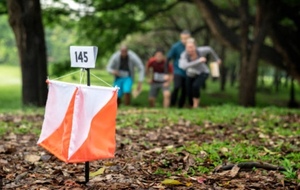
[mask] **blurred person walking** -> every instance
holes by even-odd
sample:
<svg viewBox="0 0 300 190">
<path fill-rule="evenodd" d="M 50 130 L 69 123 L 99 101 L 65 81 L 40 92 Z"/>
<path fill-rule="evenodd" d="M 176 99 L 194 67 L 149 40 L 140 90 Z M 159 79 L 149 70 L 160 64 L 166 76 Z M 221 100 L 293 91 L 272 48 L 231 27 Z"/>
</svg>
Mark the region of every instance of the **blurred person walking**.
<svg viewBox="0 0 300 190">
<path fill-rule="evenodd" d="M 136 67 L 138 70 L 139 75 L 138 80 L 137 91 L 141 91 L 142 86 L 142 82 L 144 79 L 144 68 L 143 64 L 141 60 L 137 54 L 131 50 L 130 50 L 126 47 L 128 46 L 122 45 L 119 51 L 115 52 L 110 58 L 107 67 L 107 71 L 113 75 L 115 76 L 114 85 L 119 87 L 118 96 L 118 107 L 121 103 L 121 100 L 124 94 L 124 103 L 126 106 L 130 105 L 131 101 L 131 97 L 132 87 L 134 80 L 134 72 Z"/>
<path fill-rule="evenodd" d="M 207 54 L 211 54 L 216 62 L 221 65 L 221 60 L 213 49 L 209 46 L 205 46 L 197 47 L 195 40 L 196 39 L 190 38 L 188 38 L 186 44 L 186 49 L 181 55 L 179 62 L 179 67 L 185 70 L 186 72 L 187 77 L 186 82 L 187 93 L 189 105 L 194 108 L 198 108 L 198 107 L 200 103 L 200 94 L 201 96 L 200 90 L 203 85 L 208 77 L 210 72 L 208 67 L 206 63 L 207 59 L 206 58 Z"/>
<path fill-rule="evenodd" d="M 177 106 L 181 108 L 185 105 L 186 95 L 186 87 L 185 89 L 186 81 L 186 75 L 184 70 L 179 67 L 179 61 L 181 53 L 185 50 L 185 44 L 187 39 L 190 38 L 190 32 L 186 30 L 185 30 L 180 33 L 180 41 L 179 41 L 172 45 L 172 46 L 167 55 L 167 62 L 165 68 L 165 70 L 166 74 L 168 70 L 168 66 L 171 60 L 173 60 L 174 77 L 173 78 L 173 89 L 171 95 L 171 105 L 172 107 Z M 178 101 L 177 102 L 178 95 L 180 92 L 180 96 Z"/>
<path fill-rule="evenodd" d="M 149 106 L 151 107 L 155 107 L 155 102 L 157 97 L 160 90 L 162 90 L 163 94 L 163 107 L 169 107 L 170 101 L 170 83 L 172 80 L 172 75 L 173 71 L 171 65 L 167 66 L 169 67 L 166 74 L 165 72 L 165 68 L 166 60 L 164 55 L 164 51 L 160 49 L 157 49 L 154 54 L 154 56 L 149 59 L 146 65 L 146 76 L 151 76 L 149 81 L 150 85 L 149 98 Z"/>
</svg>

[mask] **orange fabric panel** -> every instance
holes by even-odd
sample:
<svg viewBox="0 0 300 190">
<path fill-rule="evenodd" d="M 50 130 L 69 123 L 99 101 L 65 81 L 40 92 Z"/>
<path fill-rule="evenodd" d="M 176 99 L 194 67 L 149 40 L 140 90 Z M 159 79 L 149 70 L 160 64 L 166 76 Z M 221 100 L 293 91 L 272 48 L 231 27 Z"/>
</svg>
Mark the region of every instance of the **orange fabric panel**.
<svg viewBox="0 0 300 190">
<path fill-rule="evenodd" d="M 117 113 L 117 91 L 114 91 L 111 99 L 107 103 L 94 117 L 92 121 L 88 137 L 76 153 L 73 154 L 67 161 L 73 163 L 77 162 L 81 162 L 94 160 L 114 157 L 115 147 L 116 147 L 115 136 L 116 115 Z"/>
</svg>

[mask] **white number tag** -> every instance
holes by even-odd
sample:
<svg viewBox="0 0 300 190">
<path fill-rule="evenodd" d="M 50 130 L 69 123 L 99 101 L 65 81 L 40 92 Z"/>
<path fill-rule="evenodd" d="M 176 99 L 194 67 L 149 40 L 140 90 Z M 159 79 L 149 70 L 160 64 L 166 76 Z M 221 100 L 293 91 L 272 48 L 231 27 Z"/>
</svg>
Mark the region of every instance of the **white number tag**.
<svg viewBox="0 0 300 190">
<path fill-rule="evenodd" d="M 90 68 L 95 68 L 95 64 L 98 51 L 98 48 L 95 46 L 70 46 L 70 53 L 71 63 L 71 67 Z"/>
<path fill-rule="evenodd" d="M 160 73 L 154 72 L 154 78 L 153 76 L 154 81 L 163 82 L 165 81 L 165 74 L 164 73 Z"/>
<path fill-rule="evenodd" d="M 217 62 L 214 62 L 210 63 L 210 68 L 212 77 L 219 77 L 220 76 L 219 65 Z"/>
<path fill-rule="evenodd" d="M 128 77 L 129 76 L 129 72 L 128 71 L 120 70 L 119 72 L 119 76 L 122 77 Z"/>
</svg>

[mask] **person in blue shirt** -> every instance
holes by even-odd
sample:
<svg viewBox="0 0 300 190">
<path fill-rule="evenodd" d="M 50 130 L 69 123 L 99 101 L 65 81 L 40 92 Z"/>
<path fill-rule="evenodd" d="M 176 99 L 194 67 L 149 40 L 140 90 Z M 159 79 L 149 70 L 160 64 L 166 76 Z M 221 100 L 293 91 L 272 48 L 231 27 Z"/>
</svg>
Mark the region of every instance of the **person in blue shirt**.
<svg viewBox="0 0 300 190">
<path fill-rule="evenodd" d="M 165 72 L 169 71 L 168 70 L 168 66 L 170 61 L 173 60 L 173 68 L 174 72 L 173 83 L 173 90 L 171 94 L 171 100 L 170 104 L 172 107 L 177 106 L 180 108 L 184 107 L 186 98 L 186 87 L 185 89 L 186 83 L 186 74 L 185 70 L 181 69 L 179 66 L 179 61 L 181 53 L 185 51 L 185 44 L 187 39 L 190 38 L 190 32 L 186 30 L 185 30 L 180 33 L 180 41 L 179 41 L 172 45 L 172 46 L 167 55 L 167 61 L 165 67 Z M 179 101 L 177 103 L 178 94 L 180 93 Z"/>
</svg>

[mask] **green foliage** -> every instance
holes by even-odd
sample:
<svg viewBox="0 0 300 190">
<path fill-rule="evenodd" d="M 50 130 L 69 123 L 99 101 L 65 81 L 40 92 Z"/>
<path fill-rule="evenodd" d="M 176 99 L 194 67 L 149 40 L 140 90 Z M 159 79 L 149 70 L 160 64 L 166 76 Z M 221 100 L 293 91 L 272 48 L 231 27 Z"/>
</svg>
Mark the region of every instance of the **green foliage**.
<svg viewBox="0 0 300 190">
<path fill-rule="evenodd" d="M 199 124 L 208 119 L 212 119 L 216 122 L 224 122 L 235 117 L 239 114 L 246 115 L 252 112 L 258 112 L 251 108 L 245 109 L 237 105 L 237 87 L 233 87 L 227 86 L 225 91 L 221 93 L 219 89 L 220 85 L 218 82 L 214 82 L 209 79 L 207 82 L 207 89 L 202 90 L 201 109 L 209 111 L 209 112 L 204 111 L 190 113 L 188 109 L 179 110 L 170 108 L 178 115 L 170 115 L 171 119 L 177 120 L 181 117 L 191 118 L 195 123 Z M 20 108 L 21 96 L 21 75 L 19 66 L 14 66 L 0 65 L 2 74 L 0 76 L 0 87 L 7 90 L 1 90 L 1 98 L 6 98 L 6 101 L 0 101 L 1 106 L 0 109 L 13 109 Z M 289 88 L 285 87 L 276 92 L 274 91 L 263 92 L 265 91 L 257 92 L 257 107 L 266 108 L 258 114 L 264 111 L 274 111 L 274 109 L 278 112 L 281 111 L 274 108 L 279 107 L 286 107 L 289 97 Z M 71 69 L 69 61 L 65 61 L 60 64 L 49 64 L 49 78 L 51 79 L 59 77 L 63 77 L 60 80 L 68 82 L 79 83 L 80 81 L 80 69 Z M 106 70 L 97 68 L 91 70 L 91 85 L 102 85 L 107 86 L 113 84 L 114 77 L 106 72 Z M 143 85 L 142 93 L 136 98 L 132 100 L 132 105 L 136 107 L 148 107 L 148 100 L 149 84 L 145 81 Z M 152 114 L 148 115 L 148 119 L 154 122 L 159 121 L 156 123 L 163 123 L 156 116 L 155 111 Z M 160 93 L 157 99 L 156 106 L 158 107 L 162 107 L 162 94 Z M 300 87 L 296 82 L 295 91 L 299 93 Z M 296 92 L 296 100 L 300 101 L 300 94 Z M 274 125 L 274 118 L 267 122 Z M 79 72 L 65 77 L 64 75 L 74 72 Z M 161 125 L 154 124 L 149 126 L 157 127 Z M 83 79 L 83 83 L 86 83 L 86 75 Z M 136 115 L 132 115 L 132 120 L 136 119 Z M 232 111 L 233 105 L 237 106 Z M 136 88 L 136 83 L 134 83 L 134 88 Z M 142 118 L 141 121 L 147 123 Z M 265 86 L 272 84 L 266 83 Z M 219 116 L 223 113 L 223 117 Z M 139 115 L 139 117 L 143 117 L 143 115 Z M 221 109 L 218 107 L 222 105 Z M 125 123 L 121 124 L 125 126 Z"/>
<path fill-rule="evenodd" d="M 169 146 L 168 149 L 160 148 L 150 154 L 160 155 L 169 154 L 177 158 L 184 153 L 189 155 L 194 161 L 186 170 L 181 165 L 173 171 L 169 170 L 173 163 L 166 157 L 160 159 L 160 165 L 154 169 L 154 174 L 168 177 L 176 175 L 197 176 L 210 173 L 217 166 L 224 163 L 237 163 L 247 161 L 261 161 L 283 166 L 287 169 L 283 173 L 287 179 L 296 180 L 296 168 L 300 167 L 298 161 L 300 157 L 297 146 L 286 142 L 287 138 L 296 140 L 300 133 L 298 120 L 299 110 L 287 109 L 282 107 L 244 108 L 233 104 L 224 104 L 231 100 L 216 96 L 215 99 L 220 98 L 223 104 L 217 104 L 206 98 L 214 95 L 214 91 L 218 91 L 218 85 L 208 80 L 207 88 L 203 93 L 203 102 L 204 106 L 196 110 L 171 108 L 167 109 L 159 108 L 154 109 L 142 108 L 147 106 L 147 99 L 148 85 L 144 84 L 144 97 L 139 97 L 140 107 L 136 108 L 128 107 L 123 107 L 119 108 L 117 120 L 117 130 L 123 128 L 140 129 L 146 133 L 149 131 L 161 130 L 166 126 L 170 127 L 190 123 L 195 129 L 199 128 L 195 135 L 199 137 L 199 141 L 185 141 L 180 147 Z M 1 68 L 5 75 L 0 76 L 0 88 L 1 92 L 0 101 L 0 112 L 10 112 L 18 119 L 10 122 L 4 122 L 0 123 L 0 135 L 4 135 L 10 132 L 18 134 L 25 134 L 30 133 L 39 134 L 41 124 L 31 118 L 42 117 L 45 109 L 27 108 L 20 109 L 15 103 L 20 97 L 20 74 L 19 67 L 13 66 L 2 65 Z M 112 84 L 113 77 L 109 75 L 103 70 L 95 70 L 90 71 L 95 75 Z M 141 141 L 142 144 L 150 149 L 158 148 L 153 142 L 145 141 Z M 136 142 L 127 137 L 122 139 L 122 143 L 126 145 L 132 145 Z M 79 77 L 75 78 L 69 76 L 61 80 L 72 82 L 78 82 Z M 98 84 L 98 79 L 92 76 L 92 84 Z M 213 137 L 205 140 L 200 138 L 204 134 L 208 137 Z M 270 99 L 269 94 L 265 94 L 266 98 L 263 101 Z M 14 105 L 9 103 L 14 101 Z"/>
<path fill-rule="evenodd" d="M 70 67 L 70 60 L 69 60 L 62 62 L 58 63 L 54 63 L 49 65 L 49 74 L 52 78 L 53 76 L 55 77 L 59 77 L 72 71 L 75 71 L 75 69 Z"/>
<path fill-rule="evenodd" d="M 1 69 L 0 80 L 0 89 L 1 93 L 0 98 L 0 110 L 6 111 L 20 109 L 21 107 L 21 84 L 20 86 L 21 80 L 21 74 L 20 67 L 19 67 L 15 65 L 0 65 Z"/>
<path fill-rule="evenodd" d="M 15 42 L 14 35 L 9 25 L 8 20 L 8 16 L 6 15 L 0 15 L 0 26 L 1 30 L 0 35 L 0 64 L 7 63 L 14 65 L 17 65 L 19 61 L 18 59 L 18 55 L 17 48 Z"/>
<path fill-rule="evenodd" d="M 286 170 L 286 171 L 283 172 L 283 173 L 287 179 L 296 179 L 297 177 L 297 171 L 294 170 L 292 164 L 290 160 L 286 159 L 285 158 L 282 162 L 282 164 Z"/>
<path fill-rule="evenodd" d="M 77 40 L 76 33 L 74 30 L 58 25 L 54 26 L 56 27 L 48 27 L 48 25 L 45 29 L 45 35 L 47 47 L 47 51 L 48 61 L 49 64 L 56 63 L 60 63 L 64 62 L 69 61 L 70 57 L 69 49 L 71 45 L 75 45 Z"/>
<path fill-rule="evenodd" d="M 133 34 L 127 35 L 127 38 L 122 42 L 126 44 L 146 61 L 153 53 L 158 47 L 164 49 L 167 54 L 168 49 L 169 50 L 173 43 L 177 42 L 179 39 L 179 33 L 185 29 L 189 30 L 193 33 L 193 37 L 197 40 L 198 44 L 204 44 L 205 39 L 203 38 L 204 34 L 203 30 L 199 30 L 204 24 L 200 14 L 196 6 L 190 3 L 178 3 L 171 9 L 169 11 L 161 12 L 156 16 L 154 17 L 148 22 L 144 24 L 148 31 L 144 32 L 136 32 Z M 193 22 L 193 20 L 198 20 L 198 22 Z"/>
<path fill-rule="evenodd" d="M 7 9 L 6 6 L 7 8 L 6 1 L 7 0 L 2 0 L 1 2 L 0 0 L 0 16 L 7 13 Z"/>
</svg>

